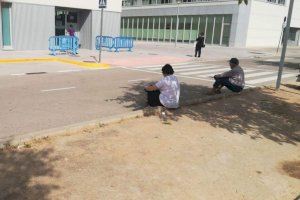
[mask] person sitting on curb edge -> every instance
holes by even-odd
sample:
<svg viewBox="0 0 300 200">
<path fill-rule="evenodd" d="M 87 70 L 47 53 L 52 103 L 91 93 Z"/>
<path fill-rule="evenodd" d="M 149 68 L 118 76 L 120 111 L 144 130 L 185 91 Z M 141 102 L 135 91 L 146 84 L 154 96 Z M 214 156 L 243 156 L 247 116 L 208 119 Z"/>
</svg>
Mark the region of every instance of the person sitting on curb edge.
<svg viewBox="0 0 300 200">
<path fill-rule="evenodd" d="M 245 77 L 243 69 L 241 68 L 239 64 L 239 60 L 236 58 L 231 58 L 229 62 L 229 63 L 231 70 L 223 73 L 222 74 L 218 74 L 214 76 L 215 81 L 212 92 L 213 94 L 217 94 L 221 93 L 221 88 L 225 86 L 226 87 L 230 90 L 234 92 L 238 93 L 242 91 L 245 85 Z"/>
<path fill-rule="evenodd" d="M 147 92 L 148 105 L 152 107 L 161 106 L 163 106 L 167 108 L 177 108 L 179 107 L 180 85 L 177 79 L 174 75 L 174 71 L 171 65 L 170 64 L 166 64 L 162 69 L 163 78 L 158 82 L 154 85 L 150 85 L 145 87 L 145 91 Z"/>
</svg>

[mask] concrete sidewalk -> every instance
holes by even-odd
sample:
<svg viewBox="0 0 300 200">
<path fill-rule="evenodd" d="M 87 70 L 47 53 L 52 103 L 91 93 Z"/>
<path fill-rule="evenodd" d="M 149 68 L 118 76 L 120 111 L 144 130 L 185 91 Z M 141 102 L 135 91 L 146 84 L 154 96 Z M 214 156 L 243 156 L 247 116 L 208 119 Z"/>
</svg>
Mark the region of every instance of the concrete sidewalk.
<svg viewBox="0 0 300 200">
<path fill-rule="evenodd" d="M 24 199 L 90 199 L 113 200 L 136 199 L 173 200 L 255 200 L 291 200 L 299 198 L 300 176 L 299 165 L 300 123 L 299 90 L 277 91 L 265 89 L 244 95 L 200 105 L 187 107 L 171 112 L 168 119 L 168 123 L 163 123 L 157 116 L 136 118 L 106 125 L 96 126 L 54 137 L 49 137 L 27 143 L 23 148 L 7 148 L 0 152 L 0 199 L 14 200 L 20 197 Z"/>
<path fill-rule="evenodd" d="M 172 63 L 188 62 L 197 60 L 201 61 L 220 60 L 227 60 L 231 57 L 237 57 L 241 59 L 263 57 L 272 57 L 276 56 L 276 49 L 269 48 L 251 48 L 253 49 L 239 48 L 223 47 L 207 46 L 203 51 L 201 59 L 194 59 L 194 48 L 192 44 L 179 44 L 176 48 L 173 43 L 136 42 L 135 47 L 131 53 L 125 50 L 118 53 L 106 51 L 103 52 L 103 62 L 115 66 L 124 66 L 128 67 L 132 66 L 155 65 L 159 65 L 167 63 Z M 0 59 L 29 58 L 40 58 L 51 57 L 48 50 L 43 51 L 0 51 Z M 80 49 L 77 56 L 63 54 L 56 56 L 60 58 L 67 58 L 80 61 L 89 62 L 95 62 L 98 58 L 98 51 L 92 50 Z M 287 51 L 295 54 L 299 53 L 300 48 L 291 48 Z"/>
</svg>

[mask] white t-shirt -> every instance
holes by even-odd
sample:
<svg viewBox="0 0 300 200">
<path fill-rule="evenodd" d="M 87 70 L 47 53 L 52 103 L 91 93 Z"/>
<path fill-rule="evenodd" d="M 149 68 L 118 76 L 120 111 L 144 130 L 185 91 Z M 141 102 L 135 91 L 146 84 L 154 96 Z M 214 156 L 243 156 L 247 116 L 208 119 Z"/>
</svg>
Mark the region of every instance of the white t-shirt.
<svg viewBox="0 0 300 200">
<path fill-rule="evenodd" d="M 178 108 L 179 106 L 180 87 L 180 85 L 177 79 L 174 75 L 170 75 L 163 78 L 158 82 L 155 85 L 160 91 L 161 92 L 159 97 L 161 104 L 168 108 Z"/>
</svg>

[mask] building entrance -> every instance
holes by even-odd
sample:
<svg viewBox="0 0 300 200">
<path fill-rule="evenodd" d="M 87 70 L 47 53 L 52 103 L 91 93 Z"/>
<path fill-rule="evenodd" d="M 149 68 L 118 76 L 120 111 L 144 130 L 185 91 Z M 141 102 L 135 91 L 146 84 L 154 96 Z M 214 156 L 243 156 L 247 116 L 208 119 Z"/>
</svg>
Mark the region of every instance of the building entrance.
<svg viewBox="0 0 300 200">
<path fill-rule="evenodd" d="M 58 36 L 70 35 L 70 30 L 74 30 L 74 36 L 75 36 L 79 38 L 80 47 L 90 49 L 91 47 L 92 42 L 91 33 L 91 11 L 89 10 L 77 9 L 68 8 L 56 7 L 55 12 L 55 35 Z"/>
<path fill-rule="evenodd" d="M 71 25 L 75 31 L 75 36 L 79 37 L 79 32 L 78 16 L 78 12 L 77 10 L 62 8 L 56 8 L 55 13 L 55 35 L 58 36 L 65 35 L 69 35 L 68 30 L 70 27 Z"/>
</svg>

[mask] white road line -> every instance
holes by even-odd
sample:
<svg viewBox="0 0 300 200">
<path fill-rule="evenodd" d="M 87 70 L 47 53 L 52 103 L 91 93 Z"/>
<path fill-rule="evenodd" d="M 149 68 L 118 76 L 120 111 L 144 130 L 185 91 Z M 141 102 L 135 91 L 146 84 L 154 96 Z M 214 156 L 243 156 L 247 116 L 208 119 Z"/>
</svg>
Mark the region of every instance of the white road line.
<svg viewBox="0 0 300 200">
<path fill-rule="evenodd" d="M 213 69 L 221 69 L 219 68 L 223 66 L 214 65 L 212 66 L 203 66 L 205 67 L 200 66 L 196 67 L 183 69 L 177 70 L 174 71 L 177 72 L 183 72 L 187 71 L 185 72 L 198 70 Z"/>
<path fill-rule="evenodd" d="M 75 70 L 64 70 L 58 71 L 58 73 L 62 73 L 75 72 L 84 71 L 82 70 L 79 69 Z"/>
<path fill-rule="evenodd" d="M 154 65 L 142 66 L 134 67 L 137 68 L 141 69 L 146 68 L 159 67 L 163 67 L 163 64 L 159 65 Z M 186 62 L 188 63 L 177 63 L 173 64 L 169 63 L 173 66 L 183 65 L 190 64 L 194 64 L 190 62 Z"/>
<path fill-rule="evenodd" d="M 198 64 L 194 65 L 187 65 L 173 66 L 174 71 L 175 70 L 185 68 L 201 67 L 204 66 L 211 66 L 211 64 L 207 64 L 201 65 Z M 157 70 L 162 68 L 161 65 L 160 67 L 156 67 L 146 68 L 149 70 Z"/>
<path fill-rule="evenodd" d="M 187 78 L 191 79 L 204 81 L 212 83 L 215 81 L 214 79 L 209 77 L 210 78 L 203 78 L 195 77 L 187 76 L 179 75 L 175 75 L 178 77 Z M 121 68 L 134 71 L 138 71 L 150 73 L 157 74 L 161 75 L 161 73 L 152 71 L 149 71 L 141 69 L 126 67 L 121 67 Z M 247 84 L 244 86 L 254 88 L 255 86 L 253 85 Z"/>
<path fill-rule="evenodd" d="M 134 71 L 138 71 L 150 73 L 162 75 L 162 73 L 160 72 L 150 71 L 141 69 L 133 68 L 125 67 L 121 67 L 121 68 Z M 193 77 L 187 76 L 178 75 L 176 74 L 177 77 L 188 78 L 192 79 L 205 81 L 209 82 L 213 82 L 213 80 L 212 79 L 202 78 Z"/>
<path fill-rule="evenodd" d="M 12 76 L 18 76 L 27 75 L 25 73 L 22 73 L 18 74 L 9 74 Z"/>
<path fill-rule="evenodd" d="M 77 87 L 67 87 L 63 88 L 58 88 L 45 90 L 41 90 L 41 92 L 47 92 L 56 91 L 67 90 L 74 89 Z"/>
<path fill-rule="evenodd" d="M 149 78 L 145 78 L 143 79 L 138 79 L 132 80 L 128 80 L 128 82 L 137 82 L 142 81 L 149 80 Z"/>
<path fill-rule="evenodd" d="M 256 84 L 265 82 L 272 81 L 277 79 L 277 76 L 273 76 L 269 77 L 257 79 L 255 79 L 253 80 L 247 81 L 247 84 Z M 294 74 L 286 74 L 282 75 L 282 79 L 283 78 L 295 77 L 296 79 L 296 75 Z"/>
<path fill-rule="evenodd" d="M 220 72 L 224 72 L 227 70 L 225 69 L 212 69 L 208 70 L 201 70 L 190 72 L 183 73 L 179 73 L 179 74 L 184 75 L 189 75 L 204 74 L 211 73 Z"/>
<path fill-rule="evenodd" d="M 276 73 L 275 71 L 271 72 L 270 71 L 268 72 L 259 72 L 248 74 L 245 75 L 246 78 L 257 77 L 261 76 L 268 75 Z"/>
<path fill-rule="evenodd" d="M 198 77 L 202 77 L 213 76 L 217 74 L 218 73 L 209 73 L 207 74 L 201 75 Z M 258 71 L 255 69 L 250 69 L 252 70 L 248 69 L 243 71 L 246 73 L 249 72 Z M 274 73 L 273 71 L 272 73 Z M 224 72 L 225 72 L 225 71 L 224 70 Z M 246 76 L 247 76 L 247 75 L 246 74 Z"/>
</svg>

